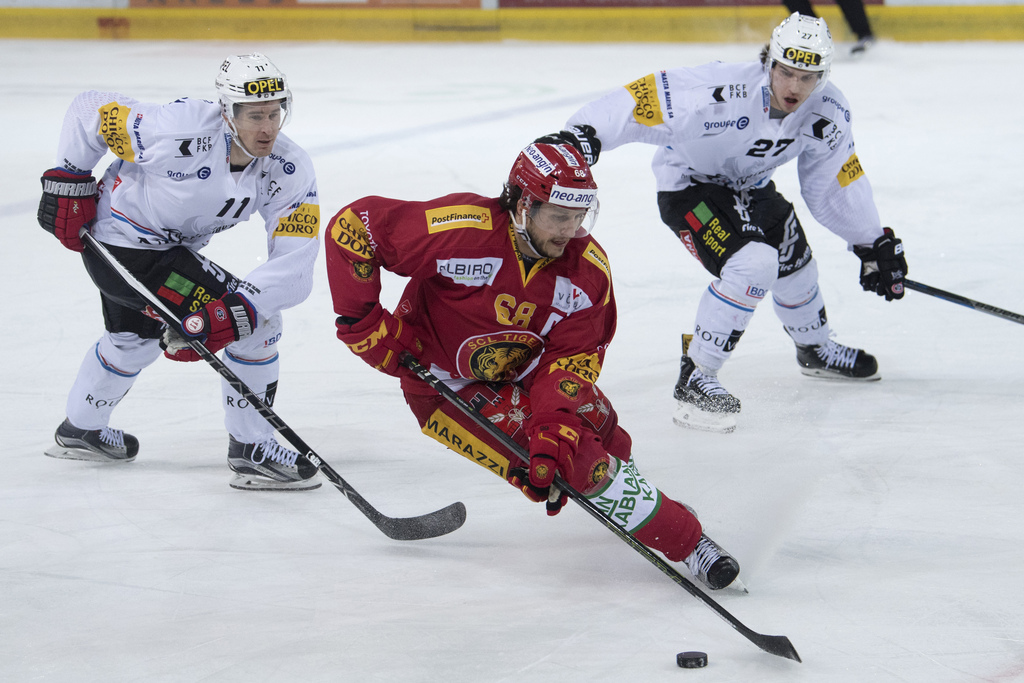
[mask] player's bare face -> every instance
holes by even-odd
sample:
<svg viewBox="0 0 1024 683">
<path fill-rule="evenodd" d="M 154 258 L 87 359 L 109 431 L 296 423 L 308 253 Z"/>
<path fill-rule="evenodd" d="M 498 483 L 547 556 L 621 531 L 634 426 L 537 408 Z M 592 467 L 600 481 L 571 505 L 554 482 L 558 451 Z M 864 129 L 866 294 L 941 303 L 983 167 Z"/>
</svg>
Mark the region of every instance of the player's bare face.
<svg viewBox="0 0 1024 683">
<path fill-rule="evenodd" d="M 250 104 L 240 105 L 234 117 L 234 124 L 242 147 L 255 157 L 264 157 L 271 154 L 282 124 L 284 115 L 279 101 L 262 104 Z"/>
<path fill-rule="evenodd" d="M 771 102 L 772 106 L 788 114 L 794 112 L 806 100 L 817 85 L 821 76 L 821 72 L 812 72 L 790 68 L 781 64 L 774 64 L 771 73 Z"/>
<path fill-rule="evenodd" d="M 559 258 L 563 253 L 565 248 L 583 223 L 588 211 L 584 209 L 576 209 L 563 207 L 548 203 L 544 203 L 539 206 L 535 212 L 528 214 L 526 229 L 535 248 L 539 255 L 546 258 Z"/>
</svg>

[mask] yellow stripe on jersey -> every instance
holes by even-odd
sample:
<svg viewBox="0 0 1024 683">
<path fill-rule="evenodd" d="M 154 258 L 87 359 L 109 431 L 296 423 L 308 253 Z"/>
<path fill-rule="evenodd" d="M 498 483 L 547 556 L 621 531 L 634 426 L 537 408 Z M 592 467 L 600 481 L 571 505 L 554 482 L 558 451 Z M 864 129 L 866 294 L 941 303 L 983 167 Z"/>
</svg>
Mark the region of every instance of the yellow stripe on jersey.
<svg viewBox="0 0 1024 683">
<path fill-rule="evenodd" d="M 634 119 L 639 123 L 645 126 L 652 127 L 663 123 L 664 121 L 658 96 L 655 75 L 652 73 L 624 86 L 633 98 L 635 103 L 633 114 Z"/>
<path fill-rule="evenodd" d="M 863 171 L 858 158 L 854 153 L 844 164 L 837 175 L 837 179 L 841 187 L 845 188 L 864 175 Z"/>
<path fill-rule="evenodd" d="M 431 416 L 421 430 L 425 434 L 436 440 L 446 447 L 502 477 L 506 479 L 509 466 L 509 460 L 484 443 L 461 425 L 445 414 L 438 408 Z"/>
<path fill-rule="evenodd" d="M 132 146 L 130 134 L 128 128 L 127 118 L 131 109 L 116 102 L 109 102 L 98 109 L 100 116 L 100 123 L 98 134 L 102 136 L 108 148 L 120 158 L 129 162 L 135 162 L 135 153 Z"/>
<path fill-rule="evenodd" d="M 369 241 L 364 223 L 351 209 L 347 209 L 331 224 L 331 239 L 342 248 L 351 253 L 361 260 L 370 260 L 375 256 L 374 251 Z"/>
<path fill-rule="evenodd" d="M 605 296 L 604 304 L 607 305 L 610 300 L 611 292 L 611 271 L 609 262 L 606 256 L 595 243 L 591 243 L 583 255 L 584 258 L 594 264 L 604 272 L 608 280 L 609 285 Z"/>
<path fill-rule="evenodd" d="M 491 214 L 489 209 L 472 205 L 456 205 L 425 210 L 425 216 L 429 233 L 432 234 L 455 229 L 471 228 L 485 230 L 492 230 L 493 226 Z"/>
<path fill-rule="evenodd" d="M 601 371 L 600 360 L 598 354 L 581 353 L 570 357 L 565 357 L 557 359 L 550 367 L 549 374 L 560 370 L 568 372 L 591 384 L 595 384 Z"/>
<path fill-rule="evenodd" d="M 278 227 L 272 232 L 272 237 L 287 236 L 310 238 L 317 238 L 319 233 L 320 213 L 319 205 L 303 203 L 288 215 L 279 219 Z"/>
</svg>

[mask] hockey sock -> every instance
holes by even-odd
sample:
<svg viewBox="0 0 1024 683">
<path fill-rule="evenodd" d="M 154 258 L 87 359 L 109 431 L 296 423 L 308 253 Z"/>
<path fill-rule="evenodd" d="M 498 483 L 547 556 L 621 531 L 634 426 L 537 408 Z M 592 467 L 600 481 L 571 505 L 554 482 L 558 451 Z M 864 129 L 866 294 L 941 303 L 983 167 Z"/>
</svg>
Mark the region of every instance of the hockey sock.
<svg viewBox="0 0 1024 683">
<path fill-rule="evenodd" d="M 756 307 L 773 284 L 777 275 L 777 251 L 764 243 L 753 242 L 744 246 L 731 257 L 721 272 L 721 279 L 711 283 L 702 296 L 698 307 L 692 341 L 689 346 L 688 355 L 701 370 L 712 375 L 719 370 L 731 354 L 750 321 Z"/>
<path fill-rule="evenodd" d="M 66 414 L 72 425 L 80 429 L 91 430 L 101 429 L 107 426 L 113 411 L 130 389 L 141 370 L 151 364 L 161 354 L 157 339 L 142 339 L 132 333 L 112 333 L 108 332 L 87 352 L 67 399 Z"/>
<path fill-rule="evenodd" d="M 229 434 L 242 444 L 259 442 L 273 434 L 273 429 L 260 413 L 226 381 L 222 379 L 222 395 L 225 412 L 224 425 Z M 279 370 L 279 356 L 276 352 L 269 354 L 267 358 L 246 359 L 240 358 L 226 351 L 222 357 L 226 366 L 269 406 L 273 405 L 276 392 Z"/>
<path fill-rule="evenodd" d="M 812 259 L 806 266 L 794 274 L 778 280 L 773 288 L 773 305 L 777 316 L 782 323 L 786 332 L 797 344 L 818 346 L 827 343 L 829 336 L 829 328 L 823 297 L 818 286 L 818 273 L 816 262 Z"/>
<path fill-rule="evenodd" d="M 636 538 L 649 547 L 663 553 L 670 561 L 682 561 L 692 552 L 702 532 L 701 525 L 694 515 L 680 504 L 664 495 L 641 475 L 633 461 L 626 463 L 613 457 L 604 484 L 595 492 L 585 496 L 624 529 L 634 534 Z"/>
</svg>

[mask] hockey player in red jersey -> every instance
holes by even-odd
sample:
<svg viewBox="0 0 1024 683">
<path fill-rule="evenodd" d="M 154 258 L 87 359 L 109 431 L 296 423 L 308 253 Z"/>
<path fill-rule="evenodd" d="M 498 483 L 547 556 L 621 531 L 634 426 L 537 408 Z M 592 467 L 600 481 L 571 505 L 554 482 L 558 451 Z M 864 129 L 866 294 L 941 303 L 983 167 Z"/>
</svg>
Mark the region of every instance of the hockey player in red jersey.
<svg viewBox="0 0 1024 683">
<path fill-rule="evenodd" d="M 143 103 L 121 93 L 89 91 L 76 96 L 66 115 L 57 150 L 57 167 L 44 172 L 38 223 L 69 249 L 83 253 L 84 265 L 100 291 L 106 332 L 87 353 L 66 403 L 66 419 L 57 428 L 50 456 L 70 459 L 126 462 L 134 459 L 140 447 L 137 437 L 109 426 L 110 416 L 142 371 L 164 353 L 174 361 L 197 361 L 200 357 L 153 312 L 152 308 L 93 252 L 85 250 L 78 231 L 84 226 L 184 324 L 186 330 L 215 353 L 224 348 L 223 362 L 269 405 L 273 401 L 279 371 L 277 347 L 282 328 L 281 311 L 301 303 L 312 290 L 312 272 L 319 248 L 319 203 L 314 169 L 306 152 L 280 132 L 289 115 L 292 97 L 286 77 L 262 54 L 227 57 L 214 80 L 219 102 L 183 98 L 167 104 Z M 227 457 L 235 488 L 309 490 L 320 486 L 315 467 L 275 441 L 273 428 L 226 381 L 222 382 L 225 425 L 229 435 Z M 268 258 L 243 277 L 238 277 L 198 253 L 215 235 L 257 215 L 263 219 Z M 91 171 L 109 151 L 117 156 L 97 183 Z"/>
<path fill-rule="evenodd" d="M 519 154 L 500 198 L 459 193 L 420 203 L 367 196 L 346 206 L 332 219 L 326 244 L 328 275 L 334 303 L 338 337 L 368 364 L 400 379 L 405 396 L 424 433 L 509 481 L 536 502 L 548 501 L 548 514 L 557 514 L 566 499 L 548 500 L 556 471 L 637 538 L 672 561 L 684 561 L 698 579 L 713 590 L 728 586 L 739 573 L 738 563 L 704 534 L 693 512 L 646 482 L 631 458 L 631 441 L 607 398 L 595 385 L 617 321 L 610 267 L 604 251 L 589 233 L 598 212 L 597 187 L 582 155 L 570 145 L 533 144 Z M 530 467 L 522 467 L 502 446 L 398 362 L 405 349 L 530 453 Z M 393 314 L 380 304 L 381 268 L 410 279 Z"/>
</svg>

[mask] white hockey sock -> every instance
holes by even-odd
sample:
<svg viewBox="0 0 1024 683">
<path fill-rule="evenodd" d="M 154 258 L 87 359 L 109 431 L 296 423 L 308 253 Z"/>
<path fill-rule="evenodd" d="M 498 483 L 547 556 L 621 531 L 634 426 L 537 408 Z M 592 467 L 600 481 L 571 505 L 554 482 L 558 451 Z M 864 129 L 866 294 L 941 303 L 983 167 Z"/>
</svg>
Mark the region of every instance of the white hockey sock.
<svg viewBox="0 0 1024 683">
<path fill-rule="evenodd" d="M 806 266 L 796 273 L 778 280 L 772 290 L 774 311 L 789 335 L 796 343 L 803 345 L 821 345 L 827 343 L 829 336 L 829 327 L 825 311 L 824 299 L 818 286 L 818 272 L 816 262 L 812 259 Z"/>
<path fill-rule="evenodd" d="M 111 414 L 132 386 L 139 373 L 159 357 L 160 351 L 157 339 L 141 339 L 133 333 L 111 333 L 107 332 L 86 355 L 67 399 L 66 416 L 75 427 L 88 430 L 101 429 L 109 424 Z"/>
<path fill-rule="evenodd" d="M 753 242 L 744 246 L 731 257 L 721 271 L 721 279 L 711 283 L 701 298 L 696 317 L 693 338 L 689 346 L 688 355 L 706 374 L 715 374 L 728 358 L 749 323 L 756 306 L 764 297 L 775 281 L 778 270 L 778 254 L 775 248 L 763 243 Z"/>
<path fill-rule="evenodd" d="M 242 443 L 256 443 L 271 436 L 274 430 L 252 405 L 229 385 L 227 381 L 222 379 L 222 393 L 225 412 L 225 427 L 229 434 Z M 276 390 L 279 371 L 278 353 L 273 353 L 264 359 L 248 359 L 240 358 L 227 351 L 223 355 L 224 363 L 255 393 L 268 405 L 272 406 Z"/>
</svg>

